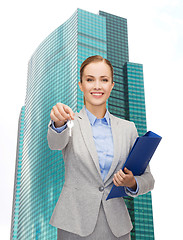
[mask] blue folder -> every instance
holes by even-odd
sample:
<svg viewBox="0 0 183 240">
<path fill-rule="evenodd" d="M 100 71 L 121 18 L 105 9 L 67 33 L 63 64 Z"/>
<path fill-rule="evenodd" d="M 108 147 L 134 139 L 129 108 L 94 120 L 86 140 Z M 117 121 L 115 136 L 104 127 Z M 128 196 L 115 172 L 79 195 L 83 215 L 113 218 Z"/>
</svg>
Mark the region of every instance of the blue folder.
<svg viewBox="0 0 183 240">
<path fill-rule="evenodd" d="M 151 131 L 148 131 L 146 134 L 141 137 L 137 137 L 137 138 L 122 168 L 123 171 L 125 167 L 131 171 L 132 171 L 133 175 L 135 176 L 139 176 L 144 173 L 144 172 L 161 140 L 163 138 Z M 113 184 L 111 190 L 106 199 L 107 200 L 112 198 L 128 196 L 125 191 L 124 187 L 120 186 L 118 187 Z"/>
</svg>

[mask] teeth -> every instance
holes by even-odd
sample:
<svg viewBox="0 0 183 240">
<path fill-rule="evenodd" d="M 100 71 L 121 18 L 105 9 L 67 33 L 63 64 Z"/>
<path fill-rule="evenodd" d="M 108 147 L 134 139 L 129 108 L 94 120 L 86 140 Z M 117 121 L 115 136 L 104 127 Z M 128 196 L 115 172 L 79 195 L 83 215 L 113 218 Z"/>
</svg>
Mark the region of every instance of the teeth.
<svg viewBox="0 0 183 240">
<path fill-rule="evenodd" d="M 92 95 L 97 95 L 95 96 L 103 95 L 101 94 L 94 93 L 96 94 L 92 93 Z"/>
</svg>

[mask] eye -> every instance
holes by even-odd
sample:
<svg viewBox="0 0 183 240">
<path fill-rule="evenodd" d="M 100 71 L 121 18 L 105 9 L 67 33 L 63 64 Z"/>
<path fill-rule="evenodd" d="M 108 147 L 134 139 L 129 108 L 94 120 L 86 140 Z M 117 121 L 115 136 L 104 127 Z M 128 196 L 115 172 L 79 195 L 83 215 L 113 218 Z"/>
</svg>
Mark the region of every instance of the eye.
<svg viewBox="0 0 183 240">
<path fill-rule="evenodd" d="M 86 80 L 89 82 L 94 80 L 90 78 L 89 78 Z"/>
<path fill-rule="evenodd" d="M 103 79 L 103 81 L 108 82 L 108 79 Z"/>
</svg>

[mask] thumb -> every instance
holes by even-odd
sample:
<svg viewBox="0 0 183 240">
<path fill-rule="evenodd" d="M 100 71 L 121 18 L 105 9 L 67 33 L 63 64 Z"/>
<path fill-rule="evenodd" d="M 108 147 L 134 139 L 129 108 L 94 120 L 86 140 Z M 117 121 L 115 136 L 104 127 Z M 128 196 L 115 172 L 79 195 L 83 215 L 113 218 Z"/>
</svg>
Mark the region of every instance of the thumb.
<svg viewBox="0 0 183 240">
<path fill-rule="evenodd" d="M 126 174 L 130 174 L 131 172 L 132 171 L 128 170 L 125 166 L 124 171 Z"/>
</svg>

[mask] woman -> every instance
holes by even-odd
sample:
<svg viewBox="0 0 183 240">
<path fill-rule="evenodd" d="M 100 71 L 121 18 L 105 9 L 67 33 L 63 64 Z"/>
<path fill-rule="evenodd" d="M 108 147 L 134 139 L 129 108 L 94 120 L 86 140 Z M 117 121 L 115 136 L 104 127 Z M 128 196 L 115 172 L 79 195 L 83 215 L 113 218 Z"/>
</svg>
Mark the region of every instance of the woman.
<svg viewBox="0 0 183 240">
<path fill-rule="evenodd" d="M 124 186 L 127 194 L 133 197 L 146 193 L 154 188 L 154 180 L 152 175 L 148 166 L 145 172 L 140 176 L 133 176 L 133 173 L 128 169 L 124 169 L 124 173 L 121 169 L 138 134 L 134 123 L 113 116 L 106 108 L 106 102 L 114 86 L 113 77 L 113 68 L 110 62 L 99 55 L 88 57 L 82 64 L 80 70 L 80 79 L 79 86 L 84 95 L 84 108 L 78 113 L 74 113 L 70 107 L 62 103 L 57 103 L 52 109 L 50 114 L 51 120 L 48 126 L 48 133 L 47 137 L 49 146 L 52 150 L 62 150 L 65 166 L 65 182 L 61 193 L 51 218 L 50 224 L 58 228 L 57 235 L 59 239 L 66 240 L 84 239 L 88 240 L 107 239 L 111 240 L 116 239 L 125 240 L 130 239 L 130 233 L 132 226 L 128 211 L 124 202 L 123 198 L 114 198 L 106 201 L 106 198 L 110 191 L 113 183 L 117 186 Z M 73 119 L 74 125 L 70 136 L 68 127 L 66 123 L 69 119 Z"/>
</svg>

